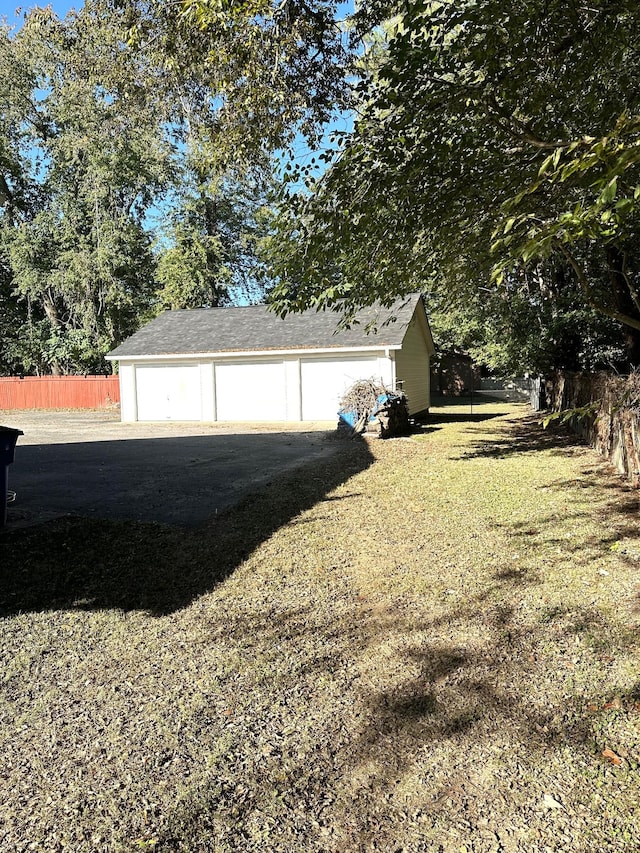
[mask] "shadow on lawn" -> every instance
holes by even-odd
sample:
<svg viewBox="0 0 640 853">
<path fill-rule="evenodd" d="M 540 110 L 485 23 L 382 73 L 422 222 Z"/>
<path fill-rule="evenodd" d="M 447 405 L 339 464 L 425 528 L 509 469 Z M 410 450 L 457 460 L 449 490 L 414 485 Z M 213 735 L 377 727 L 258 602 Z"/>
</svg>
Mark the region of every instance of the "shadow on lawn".
<svg viewBox="0 0 640 853">
<path fill-rule="evenodd" d="M 381 849 L 402 849 L 395 828 L 400 816 L 412 808 L 399 797 L 394 803 L 394 787 L 410 777 L 414 790 L 425 792 L 414 800 L 427 825 L 432 821 L 473 821 L 492 811 L 494 795 L 499 813 L 505 797 L 513 796 L 514 809 L 522 790 L 518 792 L 518 769 L 530 776 L 541 766 L 552 776 L 547 756 L 569 751 L 594 774 L 608 771 L 602 752 L 608 745 L 607 727 L 615 725 L 616 716 L 628 715 L 633 720 L 638 708 L 638 684 L 628 690 L 611 679 L 604 691 L 600 679 L 594 679 L 593 690 L 584 700 L 578 693 L 570 700 L 557 685 L 571 681 L 577 644 L 593 647 L 585 653 L 601 661 L 600 670 L 606 671 L 622 643 L 627 653 L 638 648 L 638 637 L 630 628 L 621 639 L 598 610 L 581 607 L 550 614 L 548 622 L 533 629 L 523 626 L 517 616 L 489 606 L 485 596 L 476 596 L 463 608 L 421 627 L 434 638 L 407 644 L 403 654 L 405 669 L 413 675 L 387 689 L 371 691 L 363 700 L 369 721 L 351 746 L 354 768 L 367 767 L 368 781 L 351 806 L 353 843 L 371 831 L 368 818 L 381 800 L 385 805 L 377 811 L 375 838 Z M 486 638 L 482 648 L 454 644 L 442 639 L 441 626 L 448 628 L 455 623 L 466 623 L 472 632 L 480 626 Z M 546 702 L 533 700 L 528 683 L 546 683 L 550 666 L 556 669 Z M 525 788 L 533 806 L 543 803 L 543 781 Z M 513 773 L 513 791 L 503 785 L 507 764 Z M 402 631 L 403 626 L 389 623 L 380 627 L 391 634 Z M 610 832 L 611 826 L 603 819 L 600 831 Z M 601 813 L 597 808 L 591 817 L 595 825 Z M 466 758 L 467 750 L 474 751 L 471 765 Z M 638 752 L 624 753 L 635 762 Z M 413 629 L 410 624 L 405 630 L 410 638 Z M 579 791 L 573 802 L 582 803 Z M 587 813 L 588 798 L 581 804 Z M 577 845 L 574 849 L 594 849 Z"/>
<path fill-rule="evenodd" d="M 547 450 L 555 451 L 562 453 L 586 444 L 580 437 L 563 427 L 544 430 L 541 424 L 539 415 L 531 415 L 526 418 L 508 422 L 506 426 L 500 430 L 504 437 L 490 442 L 478 442 L 463 454 L 463 458 L 504 458 L 524 453 L 535 453 Z"/>
<path fill-rule="evenodd" d="M 602 457 L 579 437 L 564 428 L 549 431 L 542 429 L 535 416 L 510 425 L 503 441 L 490 445 L 479 445 L 461 458 L 495 457 L 499 458 L 540 451 L 564 454 L 584 454 L 585 464 L 575 478 L 553 481 L 543 488 L 567 497 L 560 519 L 558 512 L 542 516 L 537 507 L 532 510 L 531 521 L 513 522 L 501 526 L 514 541 L 527 545 L 533 542 L 542 547 L 551 545 L 558 548 L 564 558 L 571 558 L 573 565 L 586 568 L 599 561 L 611 550 L 629 564 L 640 566 L 640 491 L 631 487 L 626 480 Z M 560 522 L 574 521 L 576 525 L 593 516 L 597 510 L 600 524 L 590 536 L 558 536 L 556 529 Z M 515 573 L 508 567 L 499 578 L 518 578 L 521 584 L 536 573 Z M 577 493 L 581 496 L 579 502 L 572 497 Z"/>
<path fill-rule="evenodd" d="M 96 609 L 147 610 L 156 615 L 164 615 L 182 608 L 220 583 L 267 538 L 297 515 L 324 500 L 332 490 L 372 463 L 372 456 L 365 442 L 351 441 L 343 444 L 335 453 L 318 461 L 304 465 L 278 478 L 199 528 L 184 530 L 139 522 L 103 521 L 67 516 L 33 528 L 7 531 L 0 541 L 0 614 L 69 608 Z"/>
<path fill-rule="evenodd" d="M 501 412 L 485 412 L 479 411 L 471 412 L 457 411 L 452 413 L 440 412 L 436 409 L 432 409 L 425 423 L 426 426 L 433 424 L 464 423 L 478 423 L 501 417 L 508 413 L 507 411 Z"/>
<path fill-rule="evenodd" d="M 416 419 L 411 429 L 411 435 L 425 435 L 440 430 L 448 424 L 459 423 L 480 423 L 504 416 L 509 411 L 482 411 L 482 405 L 473 412 L 468 405 L 461 404 L 455 407 L 456 411 L 450 411 L 455 405 L 447 405 L 448 412 L 443 411 L 436 407 L 432 408 L 428 415 Z"/>
<path fill-rule="evenodd" d="M 285 660 L 293 647 L 296 653 L 283 668 L 271 695 L 260 696 L 265 707 L 239 709 L 238 718 L 253 721 L 236 731 L 234 744 L 178 805 L 159 840 L 158 851 L 225 849 L 252 849 L 245 835 L 248 827 L 268 826 L 270 849 L 288 851 L 369 850 L 432 849 L 418 844 L 424 831 L 440 819 L 472 821 L 492 811 L 494 794 L 499 810 L 505 808 L 501 798 L 513 796 L 513 809 L 524 792 L 534 808 L 542 802 L 544 780 L 517 787 L 541 765 L 550 776 L 549 756 L 568 748 L 595 771 L 607 766 L 600 754 L 607 742 L 598 728 L 616 714 L 633 713 L 638 699 L 637 687 L 620 691 L 613 682 L 605 696 L 597 683 L 588 704 L 557 691 L 557 684 L 570 677 L 577 639 L 597 642 L 594 652 L 607 665 L 612 630 L 600 611 L 582 607 L 547 613 L 535 629 L 523 624 L 514 608 L 494 604 L 489 594 L 480 593 L 434 617 L 388 612 L 354 613 L 352 626 L 319 622 L 312 606 L 280 617 L 269 627 L 250 619 L 234 628 Z M 396 653 L 386 658 L 388 680 L 376 684 L 375 671 L 370 673 L 370 653 L 379 645 Z M 551 671 L 556 692 L 542 703 L 532 698 L 529 683 L 547 680 Z M 629 648 L 637 647 L 637 639 L 631 629 L 624 638 Z M 481 644 L 463 639 L 466 631 L 484 637 Z M 352 662 L 362 667 L 362 678 L 350 678 Z M 514 780 L 514 791 L 504 788 L 510 771 Z M 461 629 L 458 642 L 451 637 L 453 625 Z M 559 650 L 553 660 L 547 651 L 551 643 Z M 616 696 L 615 708 L 609 712 L 607 702 Z M 503 590 L 517 592 L 508 579 Z M 332 648 L 331 656 L 317 653 Z"/>
</svg>

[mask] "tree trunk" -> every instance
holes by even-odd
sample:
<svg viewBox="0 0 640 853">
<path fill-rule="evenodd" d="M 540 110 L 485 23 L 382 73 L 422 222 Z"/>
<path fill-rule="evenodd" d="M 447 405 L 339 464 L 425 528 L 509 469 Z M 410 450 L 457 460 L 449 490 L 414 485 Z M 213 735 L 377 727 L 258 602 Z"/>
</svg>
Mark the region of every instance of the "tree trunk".
<svg viewBox="0 0 640 853">
<path fill-rule="evenodd" d="M 50 293 L 46 292 L 43 295 L 43 306 L 47 317 L 53 327 L 60 329 L 62 325 L 54 299 L 51 297 Z M 53 358 L 50 363 L 51 372 L 53 376 L 58 376 L 62 375 L 62 370 L 58 359 Z"/>
<path fill-rule="evenodd" d="M 625 256 L 616 246 L 610 246 L 607 250 L 607 262 L 610 281 L 615 304 L 619 312 L 640 320 L 640 311 L 633 298 L 629 288 L 629 284 L 625 272 Z M 631 369 L 640 366 L 640 331 L 627 325 L 623 325 L 623 332 L 627 358 Z"/>
</svg>

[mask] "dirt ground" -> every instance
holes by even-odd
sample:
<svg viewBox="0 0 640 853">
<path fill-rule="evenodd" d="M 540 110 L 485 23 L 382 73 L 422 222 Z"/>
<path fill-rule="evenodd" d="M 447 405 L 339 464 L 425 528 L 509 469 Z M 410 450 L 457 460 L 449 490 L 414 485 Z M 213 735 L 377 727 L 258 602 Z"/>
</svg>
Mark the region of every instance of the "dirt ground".
<svg viewBox="0 0 640 853">
<path fill-rule="evenodd" d="M 9 505 L 7 527 L 22 526 L 69 514 L 98 518 L 146 521 L 187 527 L 200 524 L 282 472 L 332 454 L 337 443 L 330 440 L 335 425 L 328 423 L 282 424 L 120 423 L 118 411 L 1 411 L 0 423 L 24 431 L 17 444 L 14 463 L 9 470 L 9 489 L 16 494 L 16 500 Z"/>
</svg>

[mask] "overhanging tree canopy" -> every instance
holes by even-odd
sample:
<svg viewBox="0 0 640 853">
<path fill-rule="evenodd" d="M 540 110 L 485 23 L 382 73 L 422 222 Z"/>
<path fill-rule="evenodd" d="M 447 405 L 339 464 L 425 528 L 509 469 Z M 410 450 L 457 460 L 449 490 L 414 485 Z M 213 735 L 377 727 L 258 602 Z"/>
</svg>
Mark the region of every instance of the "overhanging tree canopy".
<svg viewBox="0 0 640 853">
<path fill-rule="evenodd" d="M 170 4 L 160 0 L 105 0 L 126 14 L 131 41 L 155 66 L 162 69 L 161 83 L 188 90 L 196 108 L 207 114 L 207 127 L 217 147 L 208 153 L 227 163 L 255 162 L 256 153 L 271 153 L 292 143 L 300 133 L 313 143 L 318 141 L 335 112 L 350 104 L 350 89 L 345 81 L 364 35 L 387 14 L 392 2 L 381 0 L 356 5 L 357 12 L 345 18 L 338 0 L 189 0 Z"/>
<path fill-rule="evenodd" d="M 276 254 L 281 281 L 273 300 L 281 313 L 311 304 L 326 306 L 342 300 L 353 306 L 391 298 L 414 289 L 440 288 L 477 294 L 480 286 L 504 293 L 530 287 L 532 268 L 570 267 L 585 310 L 593 308 L 626 325 L 636 343 L 640 320 L 638 257 L 640 238 L 638 211 L 640 191 L 640 10 L 629 0 L 549 0 L 545 5 L 531 0 L 449 0 L 430 2 L 402 3 L 383 63 L 361 86 L 360 118 L 340 157 L 308 197 L 299 196 L 281 219 L 280 249 Z M 533 302 L 546 298 L 544 282 L 533 295 Z M 640 361 L 639 348 L 631 356 Z"/>
</svg>

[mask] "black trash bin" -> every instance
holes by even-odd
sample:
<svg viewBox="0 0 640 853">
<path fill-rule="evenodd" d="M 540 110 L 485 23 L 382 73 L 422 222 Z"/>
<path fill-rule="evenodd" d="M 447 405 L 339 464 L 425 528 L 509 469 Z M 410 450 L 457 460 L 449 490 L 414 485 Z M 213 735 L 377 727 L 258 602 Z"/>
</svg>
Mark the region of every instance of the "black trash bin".
<svg viewBox="0 0 640 853">
<path fill-rule="evenodd" d="M 4 426 L 0 426 L 0 527 L 5 527 L 7 518 L 8 482 L 8 466 L 13 463 L 16 443 L 19 436 L 24 434 L 23 431 Z"/>
</svg>

